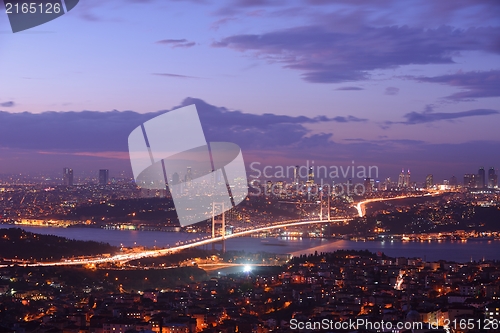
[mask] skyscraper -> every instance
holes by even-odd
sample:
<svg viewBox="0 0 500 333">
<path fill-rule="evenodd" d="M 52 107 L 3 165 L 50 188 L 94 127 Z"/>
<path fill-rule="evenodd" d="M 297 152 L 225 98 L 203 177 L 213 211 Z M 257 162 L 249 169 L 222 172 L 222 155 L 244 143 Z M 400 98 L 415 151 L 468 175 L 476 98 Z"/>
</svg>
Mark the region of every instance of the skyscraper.
<svg viewBox="0 0 500 333">
<path fill-rule="evenodd" d="M 294 185 L 298 185 L 299 183 L 299 166 L 295 166 L 293 170 L 293 183 Z"/>
<path fill-rule="evenodd" d="M 433 175 L 432 174 L 428 174 L 426 178 L 426 188 L 429 189 L 433 187 L 434 185 L 433 179 Z"/>
<path fill-rule="evenodd" d="M 368 193 L 372 193 L 373 188 L 371 180 L 371 178 L 365 178 L 364 183 L 365 192 Z"/>
<path fill-rule="evenodd" d="M 314 184 L 314 174 L 313 167 L 310 167 L 309 170 L 308 177 L 308 181 L 310 184 Z"/>
<path fill-rule="evenodd" d="M 398 182 L 398 188 L 402 188 L 404 187 L 405 179 L 404 169 L 403 168 L 400 174 L 399 173 Z"/>
<path fill-rule="evenodd" d="M 63 168 L 63 185 L 68 186 L 73 186 L 73 169 L 69 168 Z"/>
<path fill-rule="evenodd" d="M 408 169 L 406 176 L 405 174 L 405 178 L 404 187 L 406 187 L 407 188 L 411 186 L 410 170 Z"/>
<path fill-rule="evenodd" d="M 107 169 L 100 169 L 99 172 L 99 185 L 101 185 L 103 186 L 107 184 L 109 180 L 109 170 Z"/>
<path fill-rule="evenodd" d="M 392 183 L 390 177 L 386 178 L 386 179 L 384 183 L 383 190 L 391 190 L 392 186 Z"/>
<path fill-rule="evenodd" d="M 495 171 L 494 167 L 491 167 L 488 172 L 488 188 L 494 188 L 498 186 L 498 177 Z"/>
<path fill-rule="evenodd" d="M 480 167 L 480 169 L 479 169 L 476 181 L 477 181 L 476 187 L 480 188 L 484 188 L 485 186 L 485 171 L 484 167 Z"/>
<path fill-rule="evenodd" d="M 477 175 L 473 174 L 465 174 L 464 177 L 464 186 L 470 188 L 474 188 L 478 185 L 476 183 Z"/>
<path fill-rule="evenodd" d="M 456 188 L 458 184 L 456 176 L 452 175 L 449 181 L 449 185 L 453 188 Z"/>
<path fill-rule="evenodd" d="M 464 174 L 463 181 L 463 186 L 466 187 L 470 187 L 471 181 L 471 174 Z"/>
</svg>

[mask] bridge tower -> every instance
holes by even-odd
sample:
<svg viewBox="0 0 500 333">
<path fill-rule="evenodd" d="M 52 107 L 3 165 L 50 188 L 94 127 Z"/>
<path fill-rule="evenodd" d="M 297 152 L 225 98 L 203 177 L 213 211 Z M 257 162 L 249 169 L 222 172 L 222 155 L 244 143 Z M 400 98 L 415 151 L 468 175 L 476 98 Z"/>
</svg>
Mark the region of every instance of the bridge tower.
<svg viewBox="0 0 500 333">
<path fill-rule="evenodd" d="M 329 221 L 331 220 L 331 216 L 330 211 L 331 213 L 330 200 L 330 193 L 328 193 L 328 216 L 327 214 L 328 218 L 328 222 Z"/>
<path fill-rule="evenodd" d="M 323 192 L 321 188 L 320 190 L 320 221 L 324 220 L 323 219 Z"/>
<path fill-rule="evenodd" d="M 225 253 L 225 233 L 226 229 L 225 224 L 225 214 L 224 203 L 222 202 L 213 202 L 212 207 L 212 238 L 215 238 L 216 230 L 215 231 L 216 225 L 217 224 L 221 224 L 222 249 L 222 253 Z M 220 206 L 221 207 L 222 215 L 222 219 L 220 222 L 215 219 L 216 214 L 215 213 L 215 209 L 216 205 Z M 212 250 L 215 250 L 215 243 L 212 243 Z"/>
</svg>

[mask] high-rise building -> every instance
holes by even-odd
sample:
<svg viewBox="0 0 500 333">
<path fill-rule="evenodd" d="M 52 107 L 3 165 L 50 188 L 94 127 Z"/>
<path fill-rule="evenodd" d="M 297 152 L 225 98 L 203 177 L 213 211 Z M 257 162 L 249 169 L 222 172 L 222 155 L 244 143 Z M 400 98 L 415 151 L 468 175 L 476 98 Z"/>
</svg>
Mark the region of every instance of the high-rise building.
<svg viewBox="0 0 500 333">
<path fill-rule="evenodd" d="M 99 172 L 99 185 L 104 185 L 108 184 L 109 178 L 109 170 L 107 169 L 100 169 Z"/>
<path fill-rule="evenodd" d="M 308 177 L 308 181 L 310 184 L 314 184 L 314 174 L 313 167 L 310 167 L 309 170 Z"/>
<path fill-rule="evenodd" d="M 398 182 L 398 188 L 402 188 L 404 187 L 405 179 L 404 169 L 403 168 L 400 174 L 399 173 Z"/>
<path fill-rule="evenodd" d="M 495 171 L 494 167 L 491 167 L 488 172 L 488 188 L 494 188 L 498 186 L 498 177 Z"/>
<path fill-rule="evenodd" d="M 464 174 L 463 179 L 463 186 L 466 187 L 470 187 L 470 181 L 471 175 L 469 174 Z"/>
<path fill-rule="evenodd" d="M 405 180 L 404 187 L 408 188 L 409 187 L 411 186 L 410 171 L 408 168 L 407 174 L 405 176 Z"/>
<path fill-rule="evenodd" d="M 293 183 L 294 185 L 298 185 L 299 183 L 299 166 L 295 166 L 293 170 Z"/>
<path fill-rule="evenodd" d="M 406 174 L 404 171 L 404 169 L 403 168 L 400 174 L 399 173 L 398 182 L 398 188 L 409 188 L 411 185 L 410 171 L 409 168 Z"/>
<path fill-rule="evenodd" d="M 485 171 L 484 167 L 480 167 L 479 171 L 478 172 L 476 182 L 477 182 L 476 187 L 479 188 L 484 188 L 485 186 L 485 179 L 486 179 L 485 175 Z"/>
<path fill-rule="evenodd" d="M 266 194 L 270 195 L 272 191 L 273 187 L 273 184 L 271 180 L 268 180 L 266 186 Z"/>
<path fill-rule="evenodd" d="M 277 181 L 276 184 L 276 188 L 280 194 L 281 192 L 282 194 L 282 191 L 284 187 L 284 182 L 282 181 Z"/>
<path fill-rule="evenodd" d="M 458 185 L 457 179 L 456 176 L 452 175 L 449 181 L 449 185 L 453 188 L 457 187 Z"/>
<path fill-rule="evenodd" d="M 426 188 L 429 189 L 433 187 L 434 185 L 433 176 L 432 174 L 428 174 L 426 178 Z"/>
<path fill-rule="evenodd" d="M 74 181 L 73 174 L 73 169 L 69 168 L 63 168 L 63 185 L 68 186 L 73 186 L 73 179 Z"/>
<path fill-rule="evenodd" d="M 192 181 L 193 177 L 192 173 L 192 169 L 189 165 L 187 168 L 186 174 L 185 181 L 188 182 Z"/>
<path fill-rule="evenodd" d="M 475 188 L 477 184 L 476 185 L 476 181 L 477 175 L 473 174 L 465 174 L 464 177 L 464 186 L 470 188 Z"/>
<path fill-rule="evenodd" d="M 383 190 L 391 190 L 392 188 L 392 183 L 390 177 L 388 177 L 384 182 Z"/>
<path fill-rule="evenodd" d="M 371 178 L 367 178 L 364 180 L 364 184 L 365 192 L 368 193 L 372 193 L 373 187 L 372 185 Z"/>
</svg>

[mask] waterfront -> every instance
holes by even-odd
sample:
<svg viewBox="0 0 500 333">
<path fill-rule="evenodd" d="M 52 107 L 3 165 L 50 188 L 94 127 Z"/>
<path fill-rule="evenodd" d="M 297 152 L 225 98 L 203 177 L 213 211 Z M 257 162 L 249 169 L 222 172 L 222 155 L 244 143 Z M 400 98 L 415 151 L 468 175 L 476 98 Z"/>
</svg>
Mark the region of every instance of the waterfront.
<svg viewBox="0 0 500 333">
<path fill-rule="evenodd" d="M 470 241 L 436 241 L 430 242 L 370 241 L 366 242 L 358 241 L 312 238 L 295 238 L 265 239 L 253 237 L 241 237 L 226 240 L 226 250 L 243 250 L 247 252 L 258 252 L 289 253 L 296 255 L 318 252 L 330 252 L 340 249 L 368 250 L 374 252 L 382 252 L 390 256 L 420 257 L 429 261 L 433 261 L 442 259 L 460 262 L 474 260 L 491 259 L 500 260 L 500 240 Z M 23 230 L 43 234 L 51 234 L 77 240 L 91 240 L 108 243 L 117 246 L 122 245 L 128 247 L 135 246 L 158 247 L 173 246 L 175 243 L 206 236 L 206 234 L 197 234 L 193 233 L 125 230 L 110 230 L 94 228 L 59 228 L 22 226 Z M 0 225 L 1 228 L 19 227 L 11 225 Z M 221 248 L 218 243 L 216 248 Z"/>
</svg>

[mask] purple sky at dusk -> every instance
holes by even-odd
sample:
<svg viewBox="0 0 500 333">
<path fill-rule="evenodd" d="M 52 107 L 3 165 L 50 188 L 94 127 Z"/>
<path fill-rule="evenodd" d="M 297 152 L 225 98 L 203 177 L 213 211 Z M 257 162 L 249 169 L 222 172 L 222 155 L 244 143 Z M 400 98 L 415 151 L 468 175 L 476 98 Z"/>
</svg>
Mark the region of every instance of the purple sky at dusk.
<svg viewBox="0 0 500 333">
<path fill-rule="evenodd" d="M 196 103 L 208 141 L 230 141 L 241 145 L 246 164 L 257 161 L 263 164 L 300 165 L 312 160 L 321 165 L 375 165 L 379 166 L 379 178 L 395 178 L 402 167 L 409 168 L 418 182 L 431 172 L 438 182 L 455 174 L 460 181 L 464 173 L 477 171 L 479 166 L 500 168 L 500 2 L 496 0 L 425 1 L 311 0 L 278 1 L 256 0 L 218 1 L 210 0 L 172 1 L 162 0 L 82 0 L 71 12 L 51 22 L 13 35 L 3 8 L 0 14 L 0 173 L 33 172 L 59 173 L 66 166 L 74 167 L 76 175 L 109 167 L 111 175 L 131 174 L 127 150 L 127 137 L 131 130 L 162 112 L 192 103 Z"/>
</svg>

